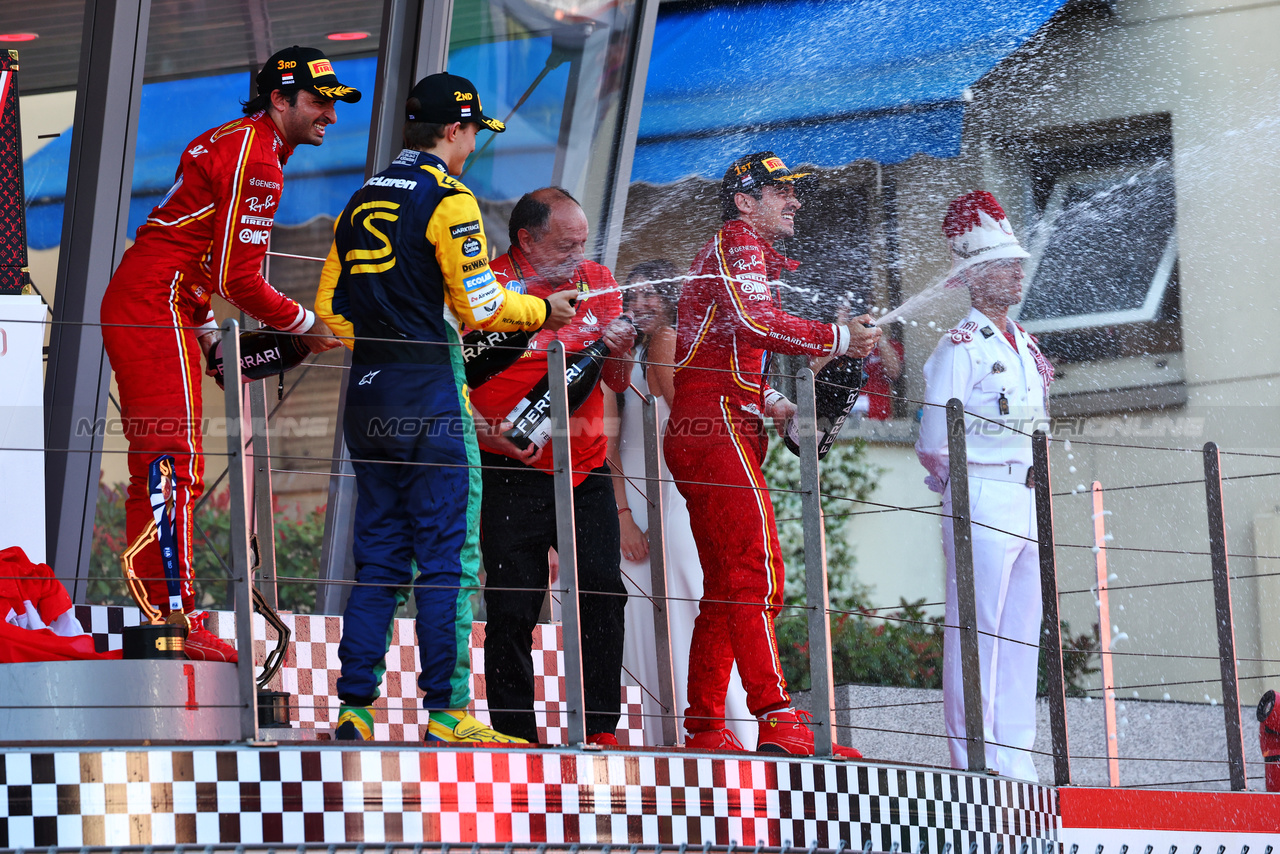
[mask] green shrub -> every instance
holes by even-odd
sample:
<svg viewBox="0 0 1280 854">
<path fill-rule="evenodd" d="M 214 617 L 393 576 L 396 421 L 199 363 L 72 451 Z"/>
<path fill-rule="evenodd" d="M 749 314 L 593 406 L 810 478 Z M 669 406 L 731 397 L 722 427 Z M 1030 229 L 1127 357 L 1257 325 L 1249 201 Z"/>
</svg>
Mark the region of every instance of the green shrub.
<svg viewBox="0 0 1280 854">
<path fill-rule="evenodd" d="M 876 612 L 842 613 L 831 617 L 831 641 L 833 678 L 836 684 L 850 683 L 922 688 L 941 688 L 942 636 L 941 617 L 930 617 L 922 610 L 922 599 L 915 602 L 901 601 L 901 608 L 885 615 L 893 619 L 874 619 Z M 806 691 L 810 686 L 809 653 L 807 623 L 804 616 L 779 619 L 777 629 L 781 659 L 790 688 Z"/>
</svg>

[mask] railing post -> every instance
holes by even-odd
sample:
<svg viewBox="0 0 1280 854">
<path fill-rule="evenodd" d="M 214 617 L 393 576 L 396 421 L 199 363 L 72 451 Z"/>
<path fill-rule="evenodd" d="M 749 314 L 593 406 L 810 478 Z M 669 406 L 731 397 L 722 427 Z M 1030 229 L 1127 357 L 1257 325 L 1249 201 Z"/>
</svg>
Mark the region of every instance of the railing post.
<svg viewBox="0 0 1280 854">
<path fill-rule="evenodd" d="M 665 522 L 663 497 L 661 437 L 658 422 L 656 398 L 651 394 L 645 396 L 643 410 L 644 447 L 646 467 L 646 488 L 651 595 L 658 680 L 657 689 L 659 701 L 663 711 L 661 723 L 664 745 L 675 745 L 679 737 L 676 714 L 673 657 L 670 630 L 670 614 L 665 557 Z"/>
<path fill-rule="evenodd" d="M 274 543 L 274 526 L 269 435 L 268 408 L 266 402 L 266 380 L 248 385 L 253 472 L 253 489 L 254 509 L 252 530 L 257 536 L 258 556 L 260 560 L 258 579 L 259 591 L 273 609 L 278 609 L 278 591 Z"/>
<path fill-rule="evenodd" d="M 806 597 L 811 683 L 810 699 L 816 756 L 831 756 L 835 739 L 834 682 L 831 655 L 828 584 L 817 441 L 817 424 L 814 373 L 807 367 L 798 373 L 796 384 L 798 412 L 792 417 L 797 418 L 801 475 L 801 493 L 806 584 Z"/>
<path fill-rule="evenodd" d="M 949 458 L 949 483 L 951 495 L 958 614 L 968 765 L 969 771 L 985 771 L 985 730 L 975 592 L 964 411 L 962 401 L 952 397 L 947 404 L 947 423 Z"/>
<path fill-rule="evenodd" d="M 566 681 L 567 739 L 570 745 L 585 743 L 585 709 L 579 612 L 580 607 L 576 552 L 576 526 L 574 509 L 573 480 L 566 374 L 566 352 L 563 342 L 554 341 L 548 349 L 548 374 L 551 403 L 552 443 L 555 465 L 553 474 L 557 525 L 557 548 L 562 596 L 561 604 L 564 664 Z"/>
<path fill-rule="evenodd" d="M 1119 787 L 1119 764 L 1117 719 L 1110 616 L 1109 609 L 1108 576 L 1106 549 L 1105 511 L 1103 504 L 1103 489 L 1100 482 L 1094 481 L 1091 486 L 1093 501 L 1094 546 L 1099 618 L 1100 653 L 1102 669 L 1104 712 L 1109 781 L 1111 787 Z"/>
<path fill-rule="evenodd" d="M 1048 450 L 1048 435 L 1038 429 L 1033 435 L 1032 443 L 1038 544 L 1041 580 L 1047 684 L 1047 697 L 1051 730 L 1055 786 L 1063 786 L 1071 783 L 1060 622 L 1050 470 Z"/>
<path fill-rule="evenodd" d="M 249 560 L 250 545 L 246 511 L 244 446 L 241 432 L 242 400 L 239 336 L 239 324 L 232 318 L 222 324 L 222 345 L 226 414 L 228 487 L 229 491 L 229 558 L 231 567 L 235 615 L 241 741 L 254 741 L 258 740 L 257 688 L 255 679 L 252 628 L 252 596 Z"/>
<path fill-rule="evenodd" d="M 1247 785 L 1238 690 L 1238 681 L 1223 502 L 1219 449 L 1215 442 L 1207 442 L 1203 449 L 1208 526 L 1222 690 L 1222 698 L 1226 735 L 1230 783 L 1232 790 L 1244 790 Z"/>
</svg>

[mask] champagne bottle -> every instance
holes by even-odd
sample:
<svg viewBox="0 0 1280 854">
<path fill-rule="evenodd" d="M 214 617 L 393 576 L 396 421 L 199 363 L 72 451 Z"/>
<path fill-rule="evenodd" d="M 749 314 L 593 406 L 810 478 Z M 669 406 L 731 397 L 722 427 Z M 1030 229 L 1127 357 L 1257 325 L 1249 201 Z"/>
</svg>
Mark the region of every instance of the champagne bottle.
<svg viewBox="0 0 1280 854">
<path fill-rule="evenodd" d="M 523 450 L 534 444 L 543 448 L 551 437 L 551 430 L 549 377 L 544 375 L 516 405 L 504 419 L 514 426 L 503 434 Z M 599 381 L 609 348 L 601 338 L 581 351 L 571 355 L 566 370 L 566 376 L 569 410 L 571 414 L 585 402 Z"/>
<path fill-rule="evenodd" d="M 857 400 L 863 382 L 862 359 L 846 355 L 831 359 L 815 376 L 815 395 L 817 423 L 818 459 L 824 458 L 834 443 L 844 423 Z M 784 438 L 785 445 L 798 456 L 799 452 L 799 438 L 797 417 L 790 418 Z"/>
<path fill-rule="evenodd" d="M 299 365 L 310 352 L 305 339 L 298 335 L 287 333 L 268 327 L 243 331 L 239 335 L 242 384 L 288 371 Z M 207 358 L 219 387 L 223 386 L 222 340 L 220 339 L 210 347 Z"/>
<path fill-rule="evenodd" d="M 462 354 L 465 365 L 466 382 L 473 390 L 516 362 L 527 349 L 537 331 L 493 332 L 472 329 L 462 340 Z"/>
</svg>

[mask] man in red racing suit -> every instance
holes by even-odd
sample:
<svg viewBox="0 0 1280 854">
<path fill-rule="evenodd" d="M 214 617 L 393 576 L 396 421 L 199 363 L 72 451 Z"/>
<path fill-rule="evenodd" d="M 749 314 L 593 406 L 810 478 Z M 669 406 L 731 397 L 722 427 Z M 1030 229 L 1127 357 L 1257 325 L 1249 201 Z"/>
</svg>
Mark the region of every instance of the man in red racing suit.
<svg viewBox="0 0 1280 854">
<path fill-rule="evenodd" d="M 183 151 L 173 187 L 138 229 L 134 244 L 127 250 L 106 291 L 101 308 L 104 344 L 116 377 L 129 456 L 130 479 L 126 502 L 126 533 L 132 543 L 154 518 L 148 495 L 148 470 L 153 459 L 166 453 L 175 457 L 173 521 L 182 610 L 188 617 L 187 656 L 194 659 L 236 661 L 236 651 L 205 628 L 192 591 L 192 510 L 203 489 L 201 372 L 199 358 L 218 338 L 210 298 L 214 292 L 264 324 L 287 332 L 308 333 L 308 345 L 315 353 L 339 345 L 325 324 L 298 303 L 275 290 L 260 273 L 283 185 L 282 166 L 298 144 L 321 145 L 326 126 L 335 122 L 334 100 L 357 101 L 361 93 L 339 83 L 329 60 L 317 49 L 294 46 L 273 54 L 257 77 L 258 96 L 244 105 L 245 116 L 199 135 Z M 146 546 L 134 559 L 134 570 L 147 581 L 149 599 L 167 614 L 173 608 L 158 544 Z"/>
<path fill-rule="evenodd" d="M 664 443 L 665 459 L 687 504 L 704 576 L 703 594 L 690 648 L 686 747 L 733 748 L 738 744 L 724 723 L 724 700 L 732 666 L 736 659 L 751 713 L 760 720 L 759 750 L 812 755 L 814 736 L 792 706 L 778 653 L 773 621 L 783 600 L 784 570 L 771 502 L 762 471 L 768 441 L 763 418 L 772 417 L 779 425 L 796 412 L 796 406 L 766 384 L 765 373 L 770 352 L 816 356 L 865 355 L 875 346 L 880 330 L 810 321 L 782 312 L 775 286 L 782 273 L 799 265 L 772 248 L 775 240 L 793 234 L 797 181 L 808 173 L 793 173 L 770 151 L 735 160 L 726 172 L 720 192 L 724 225 L 697 255 L 679 300 L 673 403 Z"/>
</svg>

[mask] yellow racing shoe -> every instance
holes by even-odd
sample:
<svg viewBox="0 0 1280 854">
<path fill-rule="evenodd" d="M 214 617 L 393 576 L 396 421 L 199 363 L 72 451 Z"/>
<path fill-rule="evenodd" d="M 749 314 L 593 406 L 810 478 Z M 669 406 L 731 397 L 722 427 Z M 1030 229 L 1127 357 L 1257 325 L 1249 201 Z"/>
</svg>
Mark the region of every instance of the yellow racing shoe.
<svg viewBox="0 0 1280 854">
<path fill-rule="evenodd" d="M 373 714 L 371 706 L 352 706 L 342 705 L 334 738 L 340 741 L 373 741 Z"/>
<path fill-rule="evenodd" d="M 526 740 L 501 733 L 487 726 L 464 710 L 431 711 L 429 718 L 426 743 L 499 744 L 529 744 Z"/>
</svg>

